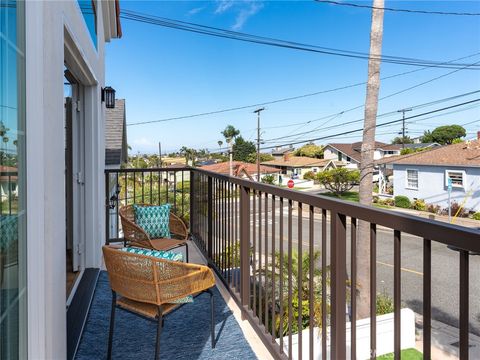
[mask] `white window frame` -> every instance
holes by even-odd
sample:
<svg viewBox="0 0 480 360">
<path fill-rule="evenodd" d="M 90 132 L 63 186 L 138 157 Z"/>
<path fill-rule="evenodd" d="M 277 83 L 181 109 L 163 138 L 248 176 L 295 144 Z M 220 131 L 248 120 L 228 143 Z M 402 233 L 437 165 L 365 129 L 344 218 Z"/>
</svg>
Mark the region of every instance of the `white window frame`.
<svg viewBox="0 0 480 360">
<path fill-rule="evenodd" d="M 448 180 L 450 177 L 450 173 L 454 173 L 461 174 L 462 176 L 462 183 L 461 185 L 452 183 L 452 187 L 455 188 L 465 188 L 466 180 L 466 172 L 463 170 L 446 169 L 445 172 L 445 186 L 448 187 Z"/>
<path fill-rule="evenodd" d="M 405 179 L 406 185 L 405 184 L 406 189 L 417 190 L 418 190 L 419 186 L 419 173 L 418 169 L 411 168 L 407 168 L 406 171 Z M 415 171 L 417 174 L 417 187 L 413 187 L 409 185 L 409 177 L 408 175 L 409 171 Z"/>
</svg>

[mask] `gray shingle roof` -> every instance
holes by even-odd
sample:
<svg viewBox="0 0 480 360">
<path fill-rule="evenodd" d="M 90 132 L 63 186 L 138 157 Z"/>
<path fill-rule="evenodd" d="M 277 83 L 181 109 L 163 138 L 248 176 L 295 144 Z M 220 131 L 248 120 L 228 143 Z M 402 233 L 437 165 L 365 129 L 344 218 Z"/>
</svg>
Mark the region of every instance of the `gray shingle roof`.
<svg viewBox="0 0 480 360">
<path fill-rule="evenodd" d="M 105 165 L 119 165 L 126 161 L 127 161 L 128 151 L 126 125 L 126 118 L 125 99 L 117 99 L 115 102 L 115 108 L 111 109 L 106 109 L 105 120 Z"/>
</svg>

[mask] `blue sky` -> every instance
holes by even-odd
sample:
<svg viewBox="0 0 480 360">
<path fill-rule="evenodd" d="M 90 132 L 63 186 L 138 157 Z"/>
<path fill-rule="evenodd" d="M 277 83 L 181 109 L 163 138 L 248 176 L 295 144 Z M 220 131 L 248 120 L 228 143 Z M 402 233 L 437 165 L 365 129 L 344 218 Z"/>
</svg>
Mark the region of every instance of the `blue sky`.
<svg viewBox="0 0 480 360">
<path fill-rule="evenodd" d="M 364 81 L 367 75 L 367 61 L 266 46 L 213 37 L 123 20 L 123 38 L 107 44 L 107 84 L 117 89 L 117 97 L 126 99 L 127 123 L 155 120 L 252 104 L 319 91 Z M 191 1 L 159 2 L 121 1 L 122 8 L 169 18 L 275 38 L 334 48 L 368 52 L 371 10 L 316 3 L 312 1 L 239 1 Z M 475 17 L 410 14 L 385 11 L 383 54 L 440 61 L 448 61 L 480 52 L 480 16 Z M 363 118 L 363 108 L 330 119 L 328 125 L 337 127 L 325 130 L 324 120 L 304 125 L 276 128 L 268 127 L 300 123 L 334 114 L 365 103 L 365 85 L 350 89 L 267 106 L 262 115 L 263 138 L 267 147 L 284 142 L 268 140 L 292 133 L 305 132 L 309 134 L 292 138 L 302 140 L 331 135 L 358 128 L 359 124 L 341 126 L 344 122 Z M 156 152 L 160 140 L 165 151 L 174 151 L 183 146 L 218 149 L 217 141 L 222 139 L 220 133 L 229 123 L 238 128 L 246 139 L 255 140 L 256 118 L 252 108 L 232 112 L 175 121 L 128 127 L 128 142 L 135 152 Z M 480 89 L 480 71 L 463 70 L 428 84 L 381 101 L 379 105 L 379 114 Z M 408 125 L 410 135 L 415 136 L 438 125 L 478 121 L 466 127 L 471 137 L 480 127 L 480 106 L 474 106 L 464 111 L 419 121 Z M 480 1 L 385 1 L 389 7 L 427 10 L 480 12 Z M 429 69 L 383 81 L 380 97 L 385 96 L 452 71 L 448 69 Z M 401 129 L 396 125 L 377 129 L 377 140 L 388 141 Z M 416 68 L 383 63 L 380 75 L 388 76 Z M 357 141 L 361 139 L 361 133 L 324 140 L 317 143 Z M 410 115 L 476 98 L 472 96 L 414 111 Z M 480 54 L 461 62 L 480 62 Z M 399 115 L 378 119 L 378 122 L 395 120 Z"/>
</svg>

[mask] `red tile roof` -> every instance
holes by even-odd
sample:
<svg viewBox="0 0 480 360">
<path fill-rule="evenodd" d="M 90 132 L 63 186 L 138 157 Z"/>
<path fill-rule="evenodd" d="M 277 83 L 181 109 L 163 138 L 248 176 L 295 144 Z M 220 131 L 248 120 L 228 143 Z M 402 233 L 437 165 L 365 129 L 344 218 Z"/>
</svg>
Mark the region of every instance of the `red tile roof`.
<svg viewBox="0 0 480 360">
<path fill-rule="evenodd" d="M 223 162 L 215 164 L 201 166 L 201 169 L 218 173 L 223 174 L 230 174 L 230 163 L 228 160 L 227 162 Z M 232 161 L 232 165 L 234 172 L 241 166 L 251 175 L 257 173 L 257 165 L 255 164 L 238 161 Z M 261 165 L 260 168 L 261 173 L 264 174 L 277 173 L 281 171 L 281 170 L 273 167 Z"/>
</svg>

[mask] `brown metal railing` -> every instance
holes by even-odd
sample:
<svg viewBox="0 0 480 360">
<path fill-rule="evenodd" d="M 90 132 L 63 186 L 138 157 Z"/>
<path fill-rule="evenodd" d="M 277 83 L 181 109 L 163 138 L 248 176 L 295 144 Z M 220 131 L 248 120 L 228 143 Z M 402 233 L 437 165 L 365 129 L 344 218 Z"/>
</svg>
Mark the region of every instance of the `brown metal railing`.
<svg viewBox="0 0 480 360">
<path fill-rule="evenodd" d="M 366 233 L 369 239 L 370 299 L 377 299 L 377 230 L 390 229 L 393 249 L 394 359 L 400 359 L 401 339 L 401 254 L 402 234 L 410 234 L 424 239 L 418 243 L 423 250 L 423 354 L 425 359 L 431 359 L 431 265 L 432 241 L 459 249 L 459 282 L 460 308 L 459 353 L 461 359 L 468 359 L 469 251 L 480 252 L 479 231 L 385 210 L 221 175 L 197 169 L 175 169 L 189 174 L 188 210 L 182 207 L 181 214 L 188 211 L 191 236 L 241 308 L 243 318 L 247 319 L 275 358 L 292 359 L 312 359 L 317 357 L 317 351 L 321 350 L 323 359 L 355 359 L 357 352 L 357 320 L 358 258 L 357 253 L 359 237 Z M 376 300 L 370 302 L 370 354 L 375 359 L 377 350 Z M 141 173 L 172 171 L 163 169 L 129 170 L 125 173 L 134 173 L 142 179 Z M 347 353 L 347 304 L 350 311 L 350 352 Z M 107 172 L 106 186 L 114 173 L 118 180 L 119 172 Z M 112 205 L 108 198 L 105 204 Z"/>
<path fill-rule="evenodd" d="M 144 203 L 153 204 L 159 204 L 171 203 L 173 212 L 188 223 L 190 215 L 190 198 L 191 190 L 190 181 L 191 171 L 187 168 L 163 168 L 105 170 L 105 195 L 106 239 L 107 243 L 123 240 L 121 230 L 118 211 L 120 207 L 127 205 Z"/>
</svg>

